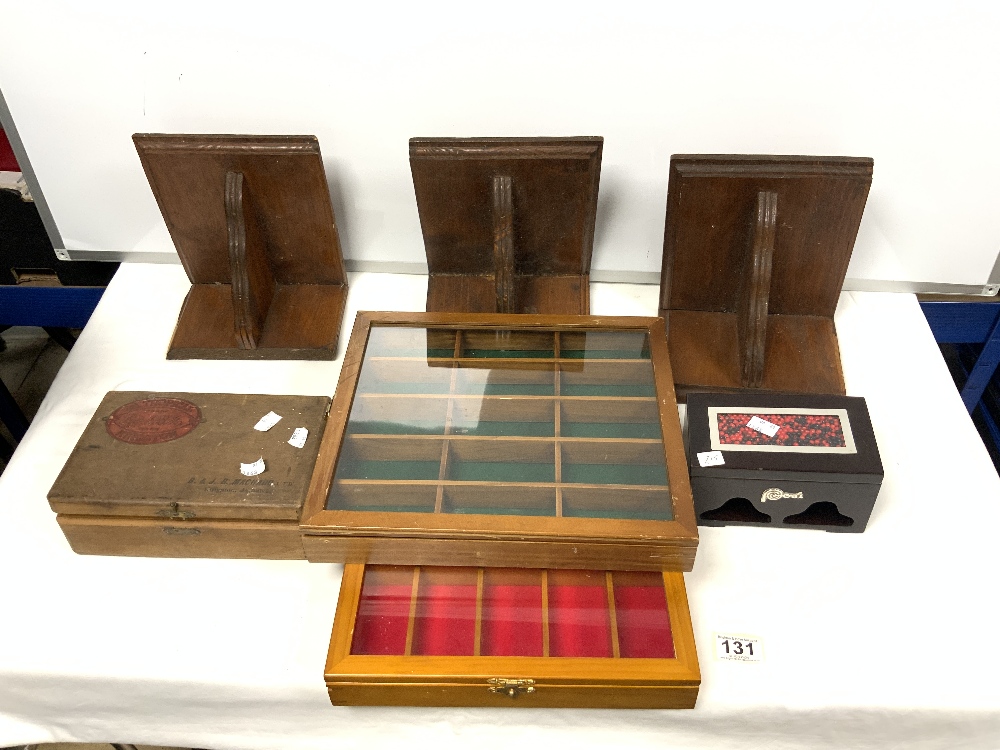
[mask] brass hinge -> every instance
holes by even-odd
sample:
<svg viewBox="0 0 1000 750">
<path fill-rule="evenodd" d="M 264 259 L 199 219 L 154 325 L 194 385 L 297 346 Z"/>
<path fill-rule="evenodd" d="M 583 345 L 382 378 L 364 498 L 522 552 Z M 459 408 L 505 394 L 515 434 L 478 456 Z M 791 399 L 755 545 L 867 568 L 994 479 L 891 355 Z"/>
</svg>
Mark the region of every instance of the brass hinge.
<svg viewBox="0 0 1000 750">
<path fill-rule="evenodd" d="M 533 679 L 489 678 L 488 681 L 489 685 L 488 689 L 490 693 L 503 694 L 513 698 L 523 694 L 530 694 L 536 692 Z"/>
</svg>

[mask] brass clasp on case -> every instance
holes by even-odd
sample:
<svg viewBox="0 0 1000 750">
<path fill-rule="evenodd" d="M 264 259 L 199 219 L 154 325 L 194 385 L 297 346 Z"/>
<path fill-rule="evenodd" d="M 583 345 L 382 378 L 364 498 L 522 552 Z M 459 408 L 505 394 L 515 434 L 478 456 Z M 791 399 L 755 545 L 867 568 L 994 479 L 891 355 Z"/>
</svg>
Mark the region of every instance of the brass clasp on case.
<svg viewBox="0 0 1000 750">
<path fill-rule="evenodd" d="M 156 516 L 166 517 L 175 520 L 187 520 L 195 517 L 195 513 L 187 511 L 181 511 L 178 503 L 175 502 L 171 504 L 171 509 L 163 509 L 156 512 Z"/>
<path fill-rule="evenodd" d="M 534 680 L 528 679 L 491 678 L 487 680 L 489 684 L 488 690 L 492 693 L 503 694 L 513 698 L 523 694 L 530 694 L 535 692 Z"/>
</svg>

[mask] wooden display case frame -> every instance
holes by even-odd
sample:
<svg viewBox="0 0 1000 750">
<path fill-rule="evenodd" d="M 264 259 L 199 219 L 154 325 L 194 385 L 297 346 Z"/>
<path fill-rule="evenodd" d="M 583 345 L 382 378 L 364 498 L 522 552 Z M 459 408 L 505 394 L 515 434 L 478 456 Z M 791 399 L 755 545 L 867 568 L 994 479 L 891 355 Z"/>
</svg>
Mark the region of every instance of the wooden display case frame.
<svg viewBox="0 0 1000 750">
<path fill-rule="evenodd" d="M 510 137 L 502 138 L 414 138 L 409 141 L 410 164 L 429 271 L 426 311 L 431 312 L 565 314 L 589 314 L 589 288 L 603 144 L 602 137 Z"/>
<path fill-rule="evenodd" d="M 683 400 L 692 391 L 762 390 L 843 395 L 845 388 L 833 318 L 872 182 L 873 159 L 853 157 L 743 155 L 675 155 L 671 157 L 659 305 L 670 339 L 670 354 L 678 396 Z"/>
<path fill-rule="evenodd" d="M 619 652 L 612 579 L 615 573 L 606 573 L 613 651 L 612 657 L 518 656 L 479 656 L 483 606 L 483 570 L 479 568 L 476 607 L 476 653 L 471 656 L 420 656 L 409 654 L 420 571 L 416 568 L 411 598 L 407 652 L 402 655 L 359 655 L 351 653 L 363 581 L 365 565 L 345 565 L 325 672 L 329 696 L 333 705 L 448 706 L 541 708 L 568 707 L 599 708 L 694 708 L 700 684 L 700 670 L 682 573 L 662 573 L 669 619 L 674 658 L 623 658 Z M 548 600 L 543 593 L 543 625 L 545 650 L 548 654 Z"/>
<path fill-rule="evenodd" d="M 402 565 L 438 565 L 616 570 L 691 570 L 697 547 L 698 535 L 662 319 L 657 318 L 433 313 L 360 313 L 354 326 L 302 516 L 303 546 L 310 561 Z M 370 330 L 373 325 L 489 331 L 576 332 L 599 329 L 634 331 L 647 334 L 655 395 L 641 400 L 657 412 L 663 453 L 672 521 L 605 517 L 561 517 L 557 498 L 555 517 L 442 513 L 439 499 L 433 512 L 380 512 L 376 510 L 327 510 L 327 502 L 360 375 Z M 559 437 L 558 431 L 552 441 L 562 446 L 572 439 Z M 443 474 L 435 484 L 444 484 Z M 554 364 L 562 362 L 556 353 Z M 551 486 L 558 493 L 558 481 Z"/>
<path fill-rule="evenodd" d="M 136 134 L 132 137 L 148 180 L 181 261 L 192 285 L 185 299 L 167 352 L 167 359 L 334 360 L 349 287 L 318 140 L 313 136 L 263 136 L 164 134 Z"/>
</svg>

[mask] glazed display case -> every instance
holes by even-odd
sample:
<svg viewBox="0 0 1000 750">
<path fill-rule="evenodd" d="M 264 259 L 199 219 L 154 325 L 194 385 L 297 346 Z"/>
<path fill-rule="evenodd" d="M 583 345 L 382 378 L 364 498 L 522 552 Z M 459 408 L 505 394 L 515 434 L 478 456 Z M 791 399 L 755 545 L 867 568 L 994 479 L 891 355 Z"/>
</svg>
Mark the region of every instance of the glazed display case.
<svg viewBox="0 0 1000 750">
<path fill-rule="evenodd" d="M 455 565 L 648 570 L 690 570 L 698 541 L 662 322 L 658 319 L 506 315 L 361 313 L 354 329 L 301 522 L 306 555 L 312 561 L 415 565 Z"/>
<path fill-rule="evenodd" d="M 326 681 L 331 701 L 337 705 L 692 708 L 697 697 L 700 677 L 682 573 L 347 565 L 345 569 L 326 669 Z"/>
</svg>

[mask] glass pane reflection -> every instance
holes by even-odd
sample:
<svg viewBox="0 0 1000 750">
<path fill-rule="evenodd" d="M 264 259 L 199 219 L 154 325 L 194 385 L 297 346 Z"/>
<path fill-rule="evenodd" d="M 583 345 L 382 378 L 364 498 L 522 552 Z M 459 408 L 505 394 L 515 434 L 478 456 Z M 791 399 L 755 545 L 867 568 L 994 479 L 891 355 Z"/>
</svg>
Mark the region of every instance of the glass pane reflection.
<svg viewBox="0 0 1000 750">
<path fill-rule="evenodd" d="M 563 331 L 465 329 L 372 325 L 327 505 L 329 509 L 493 515 L 521 515 L 670 520 L 672 511 L 648 337 L 643 330 L 585 330 Z"/>
</svg>

